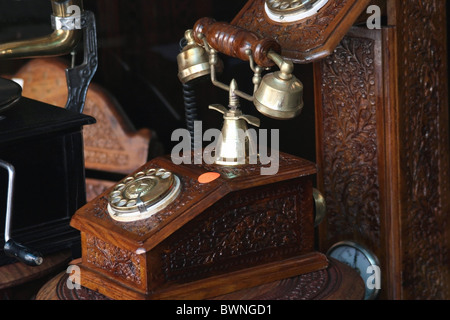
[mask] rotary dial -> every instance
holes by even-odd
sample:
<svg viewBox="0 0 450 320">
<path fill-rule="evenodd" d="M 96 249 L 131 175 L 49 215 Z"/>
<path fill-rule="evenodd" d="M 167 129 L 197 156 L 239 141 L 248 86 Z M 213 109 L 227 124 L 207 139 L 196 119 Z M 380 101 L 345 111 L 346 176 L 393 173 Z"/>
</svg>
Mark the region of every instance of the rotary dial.
<svg viewBox="0 0 450 320">
<path fill-rule="evenodd" d="M 150 170 L 138 172 L 133 176 L 128 177 L 115 186 L 109 195 L 108 211 L 113 219 L 121 221 L 133 221 L 146 218 L 164 208 L 174 200 L 179 193 L 180 185 L 179 178 L 170 172 L 163 169 L 148 169 Z"/>
</svg>

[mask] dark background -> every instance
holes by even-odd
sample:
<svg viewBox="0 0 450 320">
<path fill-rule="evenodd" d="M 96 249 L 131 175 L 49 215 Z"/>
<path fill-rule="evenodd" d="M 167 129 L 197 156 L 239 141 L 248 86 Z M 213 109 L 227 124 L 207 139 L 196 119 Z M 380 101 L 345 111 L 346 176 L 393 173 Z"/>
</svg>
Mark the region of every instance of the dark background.
<svg viewBox="0 0 450 320">
<path fill-rule="evenodd" d="M 245 4 L 246 0 L 209 1 L 195 0 L 84 0 L 85 9 L 94 12 L 96 16 L 99 48 L 99 68 L 93 81 L 107 89 L 116 98 L 131 121 L 137 129 L 145 127 L 153 130 L 164 147 L 164 152 L 168 153 L 177 142 L 172 142 L 170 138 L 174 130 L 185 126 L 182 86 L 177 77 L 177 68 L 176 57 L 180 49 L 179 43 L 186 29 L 192 28 L 194 24 L 199 18 L 208 16 L 220 21 L 231 21 Z M 314 93 L 312 65 L 296 65 L 295 75 L 304 83 L 304 93 L 305 107 L 300 117 L 287 121 L 278 121 L 267 118 L 259 114 L 251 103 L 241 101 L 244 112 L 258 116 L 262 122 L 262 129 L 280 128 L 280 150 L 315 162 Z M 3 42 L 51 33 L 49 18 L 51 9 L 50 0 L 0 0 L 0 42 Z M 214 87 L 206 80 L 196 87 L 200 118 L 204 121 L 203 130 L 211 127 L 220 128 L 222 123 L 221 115 L 207 109 L 208 104 L 215 103 L 228 104 L 228 93 Z M 228 83 L 234 78 L 238 81 L 239 89 L 250 93 L 252 89 L 251 79 L 252 73 L 247 63 L 224 56 L 225 71 L 220 77 L 221 82 Z M 0 61 L 0 74 L 11 74 L 27 61 Z"/>
<path fill-rule="evenodd" d="M 213 17 L 217 20 L 230 22 L 244 6 L 246 0 L 209 1 L 195 0 L 84 0 L 84 9 L 92 11 L 96 14 L 99 51 L 99 68 L 93 81 L 107 89 L 117 99 L 132 122 L 137 129 L 145 127 L 155 131 L 167 154 L 177 142 L 171 142 L 171 134 L 175 129 L 185 127 L 184 109 L 182 87 L 177 76 L 178 69 L 176 59 L 180 49 L 179 43 L 187 29 L 191 28 L 198 19 L 205 16 Z M 305 107 L 301 116 L 293 120 L 285 121 L 276 121 L 260 115 L 251 103 L 241 100 L 242 109 L 248 114 L 253 114 L 261 119 L 263 129 L 280 128 L 280 150 L 315 161 L 314 144 L 314 114 L 312 74 L 312 65 L 296 66 L 296 75 L 303 82 L 305 91 Z M 0 0 L 0 42 L 4 42 L 47 34 L 51 32 L 49 20 L 51 12 L 50 0 Z M 217 103 L 228 105 L 228 93 L 211 85 L 210 81 L 204 81 L 196 86 L 200 120 L 204 120 L 203 130 L 213 127 L 221 129 L 222 117 L 219 113 L 207 109 L 208 104 Z M 225 64 L 225 71 L 219 76 L 219 80 L 228 84 L 234 77 L 238 82 L 239 89 L 251 94 L 252 90 L 251 79 L 253 75 L 247 63 L 236 59 L 221 56 Z M 0 61 L 0 74 L 13 74 L 26 60 L 14 61 Z"/>
</svg>

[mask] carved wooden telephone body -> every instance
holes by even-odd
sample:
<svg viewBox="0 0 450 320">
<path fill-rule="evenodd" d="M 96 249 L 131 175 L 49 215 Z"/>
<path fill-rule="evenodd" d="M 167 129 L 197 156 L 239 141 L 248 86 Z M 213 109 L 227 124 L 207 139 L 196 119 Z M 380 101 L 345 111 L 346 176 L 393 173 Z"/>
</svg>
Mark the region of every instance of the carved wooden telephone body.
<svg viewBox="0 0 450 320">
<path fill-rule="evenodd" d="M 329 217 L 320 228 L 320 246 L 324 253 L 337 241 L 355 240 L 372 250 L 379 259 L 382 275 L 382 298 L 405 298 L 413 296 L 411 286 L 403 281 L 417 276 L 424 287 L 430 286 L 430 295 L 442 286 L 442 296 L 448 293 L 448 272 L 433 273 L 431 282 L 420 268 L 421 257 L 431 257 L 424 250 L 444 249 L 448 240 L 447 213 L 449 206 L 448 169 L 448 111 L 438 102 L 447 100 L 444 85 L 431 82 L 427 67 L 415 68 L 423 70 L 414 86 L 408 78 L 406 64 L 402 75 L 396 65 L 415 58 L 407 51 L 423 46 L 408 48 L 418 28 L 409 19 L 408 13 L 423 7 L 430 10 L 421 14 L 432 18 L 435 26 L 443 26 L 444 1 L 435 0 L 424 6 L 420 0 L 412 4 L 394 0 L 387 1 L 387 8 L 396 12 L 389 20 L 395 27 L 376 31 L 351 27 L 371 2 L 367 0 L 323 1 L 307 1 L 309 6 L 295 10 L 299 1 L 287 1 L 290 7 L 281 8 L 278 1 L 250 0 L 230 24 L 218 23 L 210 19 L 201 19 L 195 26 L 189 49 L 213 51 L 212 60 L 188 65 L 189 72 L 179 78 L 190 82 L 192 74 L 210 75 L 214 84 L 226 90 L 231 88 L 216 81 L 214 50 L 255 63 L 255 91 L 253 95 L 234 90 L 237 96 L 255 102 L 261 83 L 261 68 L 297 63 L 315 63 L 318 172 L 318 187 L 331 202 L 327 207 Z M 77 212 L 71 224 L 82 232 L 83 257 L 78 263 L 82 271 L 81 284 L 110 297 L 120 299 L 209 298 L 271 281 L 326 268 L 329 260 L 314 249 L 313 187 L 311 178 L 316 173 L 315 164 L 281 153 L 279 174 L 272 176 L 260 176 L 261 165 L 224 166 L 215 164 L 174 165 L 168 157 L 155 159 Z M 413 100 L 408 98 L 405 90 L 413 88 L 420 90 L 430 84 L 434 94 L 419 96 L 434 112 L 435 118 L 421 126 L 438 135 L 430 141 L 440 152 L 434 153 L 435 163 L 413 155 L 415 146 L 430 134 L 418 138 L 400 118 L 399 107 L 415 123 Z M 425 247 L 413 250 L 409 231 L 419 233 L 425 229 L 404 220 L 410 209 L 435 222 L 433 226 L 440 231 L 421 239 Z M 436 191 L 434 197 L 440 206 L 431 211 L 415 206 L 421 183 Z M 158 196 L 146 194 L 166 176 L 165 188 Z M 427 50 L 423 48 L 425 56 L 431 58 L 437 53 L 444 65 L 445 50 Z M 422 173 L 424 165 L 440 181 L 432 185 L 416 178 L 432 178 L 430 173 Z M 436 251 L 436 270 L 445 271 L 445 257 Z M 207 183 L 200 182 L 199 177 L 212 172 L 221 176 Z M 128 205 L 132 210 L 132 215 L 146 218 L 125 221 Z M 439 79 L 447 79 L 436 64 L 430 63 Z M 436 44 L 445 31 L 433 35 L 428 45 Z M 357 195 L 368 183 L 372 186 L 367 194 Z M 112 210 L 111 204 L 120 204 L 124 212 Z M 281 118 L 273 105 L 269 113 L 276 118 Z M 161 206 L 147 217 L 146 211 L 154 206 Z M 401 157 L 401 150 L 406 150 L 408 160 Z M 338 126 L 337 121 L 344 121 L 348 126 Z M 408 262 L 415 267 L 407 272 Z M 339 86 L 342 81 L 349 86 L 343 88 Z M 348 182 L 346 172 L 353 172 Z M 301 109 L 299 102 L 292 110 Z M 299 112 L 289 112 L 287 118 Z M 394 198 L 396 190 L 401 199 Z"/>
<path fill-rule="evenodd" d="M 120 185 L 91 202 L 76 214 L 71 224 L 82 232 L 83 257 L 80 262 L 82 285 L 115 299 L 203 299 L 325 268 L 328 263 L 324 255 L 314 252 L 314 224 L 312 182 L 315 166 L 304 160 L 282 154 L 279 173 L 275 176 L 260 176 L 260 165 L 248 165 L 231 168 L 214 165 L 174 165 L 169 158 L 161 158 L 151 161 L 130 177 L 136 181 L 141 178 L 168 174 L 178 177 L 180 192 L 161 209 L 142 220 L 123 222 L 107 209 L 110 197 L 120 194 L 114 192 L 125 186 Z M 209 183 L 200 183 L 198 178 L 211 172 L 220 173 L 220 178 Z"/>
</svg>

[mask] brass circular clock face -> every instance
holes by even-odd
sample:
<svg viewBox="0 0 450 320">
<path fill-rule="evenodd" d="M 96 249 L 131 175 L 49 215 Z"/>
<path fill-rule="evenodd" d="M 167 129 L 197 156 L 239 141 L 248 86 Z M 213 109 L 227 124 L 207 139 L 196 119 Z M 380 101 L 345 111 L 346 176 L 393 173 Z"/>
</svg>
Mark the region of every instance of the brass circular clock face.
<svg viewBox="0 0 450 320">
<path fill-rule="evenodd" d="M 300 20 L 313 15 L 317 13 L 329 0 L 265 0 L 265 10 L 269 18 L 275 21 L 283 23 L 284 22 L 292 22 Z"/>
<path fill-rule="evenodd" d="M 139 172 L 133 176 L 128 177 L 115 186 L 109 195 L 108 202 L 108 211 L 113 219 L 126 222 L 144 219 L 161 210 L 174 201 L 179 192 L 180 188 L 179 178 L 172 173 L 163 169 L 150 169 L 145 172 Z"/>
<path fill-rule="evenodd" d="M 364 247 L 364 246 L 352 241 L 342 241 L 334 245 L 328 250 L 327 255 L 351 267 L 357 271 L 363 280 L 365 285 L 365 300 L 373 300 L 378 296 L 380 289 L 381 279 L 379 259 L 368 249 Z"/>
</svg>

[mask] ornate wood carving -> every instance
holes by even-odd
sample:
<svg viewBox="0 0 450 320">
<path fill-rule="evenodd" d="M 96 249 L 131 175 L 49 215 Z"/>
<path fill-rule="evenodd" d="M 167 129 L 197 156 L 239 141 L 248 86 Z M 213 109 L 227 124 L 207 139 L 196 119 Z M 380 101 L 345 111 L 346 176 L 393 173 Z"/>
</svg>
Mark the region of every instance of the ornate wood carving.
<svg viewBox="0 0 450 320">
<path fill-rule="evenodd" d="M 177 281 L 196 277 L 213 272 L 220 272 L 220 270 L 232 270 L 238 267 L 247 267 L 269 261 L 307 252 L 313 248 L 313 243 L 308 230 L 308 225 L 312 225 L 312 216 L 298 210 L 303 207 L 305 190 L 302 183 L 297 185 L 289 184 L 258 188 L 251 193 L 235 193 L 222 202 L 205 211 L 205 217 L 193 221 L 180 232 L 173 236 L 167 249 L 162 249 L 162 259 L 164 263 L 164 279 Z"/>
<path fill-rule="evenodd" d="M 134 283 L 139 286 L 142 286 L 144 281 L 142 273 L 143 264 L 145 264 L 145 260 L 142 256 L 115 246 L 100 239 L 94 236 L 87 234 L 84 242 L 85 254 L 83 257 L 84 261 L 88 264 L 101 269 L 105 272 L 120 278 L 125 281 Z"/>
<path fill-rule="evenodd" d="M 326 235 L 330 240 L 337 232 L 350 235 L 355 234 L 368 239 L 375 245 L 380 246 L 380 209 L 379 204 L 380 196 L 378 170 L 377 124 L 376 119 L 377 113 L 376 96 L 377 92 L 375 72 L 375 41 L 367 38 L 353 37 L 345 37 L 339 46 L 334 50 L 334 54 L 320 64 L 322 101 L 323 132 L 322 139 L 323 186 L 327 203 L 327 227 L 329 231 Z"/>
<path fill-rule="evenodd" d="M 235 25 L 256 33 L 262 37 L 271 38 L 275 39 L 281 46 L 283 55 L 299 63 L 305 63 L 315 61 L 329 55 L 371 0 L 353 0 L 331 1 L 322 8 L 319 13 L 308 18 L 303 19 L 293 23 L 284 24 L 271 21 L 267 16 L 264 9 L 264 4 L 265 0 L 250 0 L 247 4 L 235 18 L 232 23 Z"/>
<path fill-rule="evenodd" d="M 102 301 L 100 300 L 106 301 L 111 299 L 95 291 L 82 287 L 79 289 L 68 289 L 67 283 L 69 275 L 65 273 L 59 280 L 55 288 L 55 294 L 58 300 L 74 300 L 93 301 L 97 300 Z M 52 300 L 46 297 L 42 300 Z M 39 294 L 43 294 L 40 291 Z"/>
<path fill-rule="evenodd" d="M 237 300 L 241 299 L 252 300 L 329 300 L 353 299 L 360 300 L 364 291 L 364 285 L 363 281 L 354 282 L 346 291 L 349 296 L 345 296 L 334 295 L 333 292 L 342 286 L 346 286 L 348 280 L 352 278 L 352 269 L 347 270 L 334 260 L 330 259 L 330 268 L 296 277 L 283 280 L 254 288 L 243 290 L 216 298 L 215 300 Z"/>
</svg>

